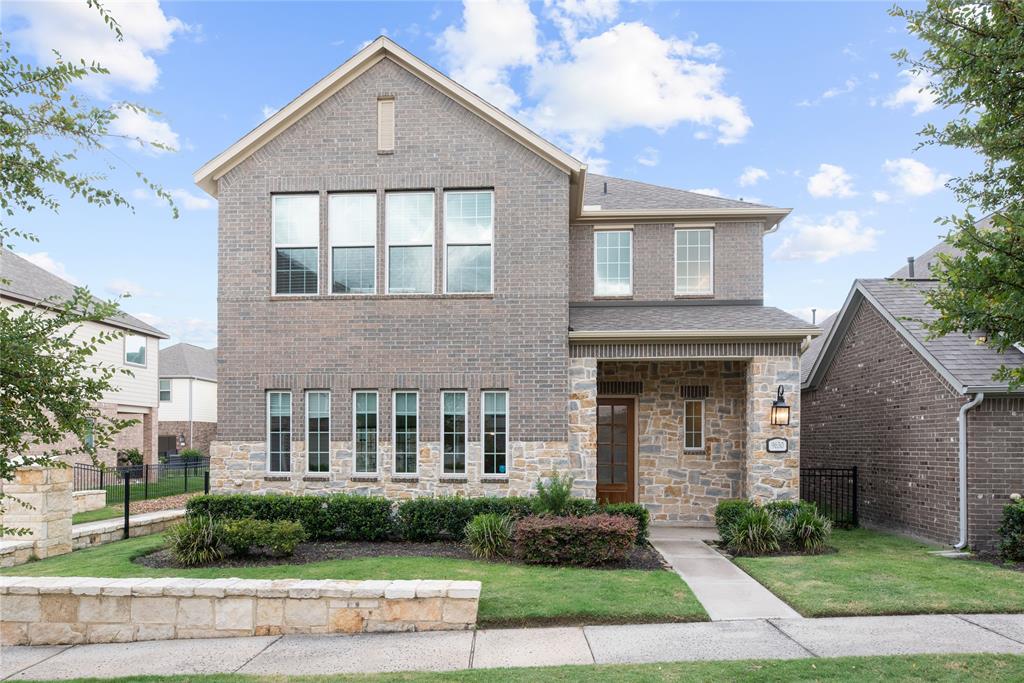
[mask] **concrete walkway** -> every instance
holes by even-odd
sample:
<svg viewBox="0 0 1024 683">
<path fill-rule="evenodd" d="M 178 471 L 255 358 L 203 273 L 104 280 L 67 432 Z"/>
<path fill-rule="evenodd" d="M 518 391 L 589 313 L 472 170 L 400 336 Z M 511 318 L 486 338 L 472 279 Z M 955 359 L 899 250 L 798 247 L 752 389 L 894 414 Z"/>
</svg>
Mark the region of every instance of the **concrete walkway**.
<svg viewBox="0 0 1024 683">
<path fill-rule="evenodd" d="M 642 663 L 703 660 L 774 659 L 876 655 L 996 653 L 1024 654 L 1024 615 L 929 615 L 917 616 L 729 621 L 713 623 L 631 625 L 331 636 L 316 635 L 163 641 L 62 647 L 13 647 L 0 649 L 0 677 L 15 679 L 59 679 L 89 677 L 239 673 L 277 676 L 408 671 L 446 671 L 473 668 L 547 666 L 569 664 Z"/>
<path fill-rule="evenodd" d="M 651 527 L 651 543 L 666 559 L 689 586 L 696 597 L 702 604 L 712 621 L 755 619 L 801 619 L 798 613 L 734 564 L 702 541 L 718 538 L 715 529 L 667 527 Z"/>
</svg>

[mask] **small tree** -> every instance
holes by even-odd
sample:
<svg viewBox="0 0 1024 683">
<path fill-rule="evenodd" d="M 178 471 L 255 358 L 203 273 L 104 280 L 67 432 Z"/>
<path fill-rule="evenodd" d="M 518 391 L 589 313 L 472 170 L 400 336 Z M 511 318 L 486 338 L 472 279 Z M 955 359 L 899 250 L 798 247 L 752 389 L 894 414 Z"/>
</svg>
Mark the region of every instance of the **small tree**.
<svg viewBox="0 0 1024 683">
<path fill-rule="evenodd" d="M 916 59 L 904 48 L 893 55 L 913 73 L 926 76 L 937 103 L 956 112 L 955 118 L 942 126 L 927 124 L 918 134 L 923 138 L 919 146 L 936 145 L 972 150 L 982 157 L 981 168 L 950 181 L 949 186 L 966 209 L 965 214 L 937 219 L 950 229 L 946 240 L 963 256 L 941 255 L 937 289 L 928 294 L 928 303 L 940 313 L 939 319 L 927 325 L 930 335 L 983 332 L 986 345 L 1003 352 L 1024 340 L 1024 4 L 1017 0 L 991 0 L 987 2 L 956 0 L 930 0 L 925 8 L 918 11 L 895 7 L 889 13 L 906 21 L 908 31 L 929 45 Z M 993 379 L 1007 381 L 1013 387 L 1024 385 L 1024 368 L 1001 367 Z M 978 216 L 991 216 L 979 226 Z"/>
</svg>

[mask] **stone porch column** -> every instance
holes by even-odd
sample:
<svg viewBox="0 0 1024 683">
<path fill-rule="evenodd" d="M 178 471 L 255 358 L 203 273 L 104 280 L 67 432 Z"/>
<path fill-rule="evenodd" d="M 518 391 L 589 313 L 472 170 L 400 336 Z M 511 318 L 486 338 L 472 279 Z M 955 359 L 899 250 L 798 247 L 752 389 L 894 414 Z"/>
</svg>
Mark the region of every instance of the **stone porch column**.
<svg viewBox="0 0 1024 683">
<path fill-rule="evenodd" d="M 584 478 L 577 478 L 574 485 L 575 496 L 596 499 L 597 466 L 596 461 L 597 426 L 597 360 L 593 358 L 572 358 L 569 364 L 568 439 L 568 452 L 571 468 L 585 473 Z"/>
<path fill-rule="evenodd" d="M 750 359 L 747 372 L 747 391 L 746 497 L 761 502 L 776 500 L 799 500 L 800 368 L 798 356 L 757 356 Z M 780 384 L 783 388 L 785 400 L 791 408 L 790 424 L 784 427 L 770 425 L 770 410 Z M 781 436 L 789 441 L 788 453 L 768 453 L 766 447 L 767 439 Z"/>
<path fill-rule="evenodd" d="M 30 534 L 23 536 L 4 536 L 5 540 L 33 541 L 35 555 L 40 559 L 73 551 L 71 533 L 73 508 L 72 489 L 73 470 L 69 468 L 46 468 L 39 466 L 20 467 L 16 472 L 14 481 L 2 483 L 2 490 L 5 495 L 3 523 L 5 527 L 28 530 Z"/>
</svg>

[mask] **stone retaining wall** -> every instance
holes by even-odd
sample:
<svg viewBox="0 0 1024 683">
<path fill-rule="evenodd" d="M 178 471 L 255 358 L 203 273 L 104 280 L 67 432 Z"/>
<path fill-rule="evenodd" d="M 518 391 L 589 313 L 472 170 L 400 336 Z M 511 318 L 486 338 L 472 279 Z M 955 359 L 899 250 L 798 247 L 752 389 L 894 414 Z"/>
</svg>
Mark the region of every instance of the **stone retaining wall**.
<svg viewBox="0 0 1024 683">
<path fill-rule="evenodd" d="M 5 536 L 3 541 L 33 541 L 32 553 L 40 559 L 71 552 L 72 502 L 72 468 L 47 468 L 34 465 L 17 468 L 14 480 L 0 483 L 0 490 L 7 498 L 4 503 L 3 525 L 8 528 L 24 530 L 26 534 Z"/>
<path fill-rule="evenodd" d="M 0 597 L 4 604 L 0 620 L 0 643 L 7 645 L 47 645 L 288 634 L 313 634 L 473 629 L 475 625 L 481 584 L 475 581 L 433 581 L 429 580 L 383 581 L 192 579 L 175 578 L 131 579 L 56 577 L 0 577 Z"/>
<path fill-rule="evenodd" d="M 73 549 L 77 550 L 121 540 L 123 539 L 123 517 L 76 525 L 72 528 L 72 539 Z M 184 509 L 160 511 L 131 516 L 129 522 L 129 537 L 145 536 L 161 532 L 178 523 L 185 517 Z"/>
<path fill-rule="evenodd" d="M 74 491 L 72 494 L 73 506 L 73 513 L 76 514 L 102 508 L 106 506 L 106 489 L 95 489 L 91 490 Z"/>
</svg>

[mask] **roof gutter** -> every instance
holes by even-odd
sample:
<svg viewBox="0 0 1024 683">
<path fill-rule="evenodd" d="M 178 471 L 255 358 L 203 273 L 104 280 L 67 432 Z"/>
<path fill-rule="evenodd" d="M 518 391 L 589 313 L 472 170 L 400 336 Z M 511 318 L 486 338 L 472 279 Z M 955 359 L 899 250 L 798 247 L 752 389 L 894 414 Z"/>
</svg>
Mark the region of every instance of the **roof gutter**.
<svg viewBox="0 0 1024 683">
<path fill-rule="evenodd" d="M 799 340 L 809 336 L 818 336 L 822 331 L 818 328 L 805 328 L 801 329 L 760 329 L 738 330 L 716 330 L 712 329 L 688 331 L 672 330 L 586 330 L 569 332 L 569 339 L 576 341 L 605 340 L 621 341 L 626 340 L 642 341 L 649 340 L 699 340 L 722 339 L 790 339 Z"/>
<path fill-rule="evenodd" d="M 766 230 L 771 233 L 782 220 L 793 211 L 789 208 L 753 207 L 748 208 L 687 209 L 625 210 L 582 211 L 573 221 L 581 223 L 597 223 L 609 221 L 632 222 L 636 221 L 669 222 L 677 220 L 739 218 L 766 220 Z"/>
<path fill-rule="evenodd" d="M 967 497 L 968 493 L 967 466 L 968 451 L 967 446 L 967 412 L 981 403 L 986 395 L 982 392 L 975 395 L 973 399 L 961 406 L 958 417 L 959 437 L 959 464 L 959 542 L 954 546 L 958 551 L 967 546 L 968 515 L 968 504 Z"/>
</svg>

